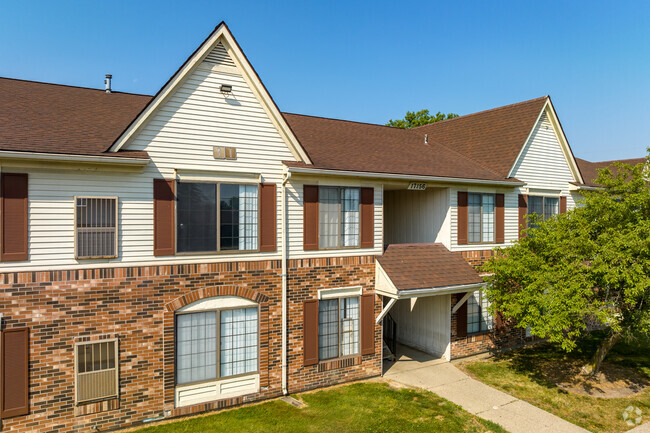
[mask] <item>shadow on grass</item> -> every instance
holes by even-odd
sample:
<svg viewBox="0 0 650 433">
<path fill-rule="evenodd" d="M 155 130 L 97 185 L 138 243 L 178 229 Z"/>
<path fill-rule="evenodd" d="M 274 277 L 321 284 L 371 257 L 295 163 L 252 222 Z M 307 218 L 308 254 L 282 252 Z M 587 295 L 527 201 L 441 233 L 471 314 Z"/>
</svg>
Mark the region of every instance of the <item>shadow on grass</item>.
<svg viewBox="0 0 650 433">
<path fill-rule="evenodd" d="M 603 331 L 595 331 L 578 342 L 577 348 L 573 351 L 568 353 L 561 349 L 559 345 L 551 343 L 542 343 L 516 350 L 502 353 L 495 355 L 495 361 L 507 361 L 511 369 L 515 372 L 525 376 L 538 385 L 564 393 L 567 392 L 556 384 L 564 378 L 580 377 L 580 368 L 589 361 L 607 334 Z M 617 381 L 623 383 L 631 389 L 641 390 L 650 378 L 650 342 L 647 337 L 639 337 L 631 341 L 621 341 L 615 345 L 605 359 L 601 373 L 604 379 L 611 382 Z M 585 381 L 580 384 L 587 392 L 597 394 L 598 388 Z"/>
</svg>

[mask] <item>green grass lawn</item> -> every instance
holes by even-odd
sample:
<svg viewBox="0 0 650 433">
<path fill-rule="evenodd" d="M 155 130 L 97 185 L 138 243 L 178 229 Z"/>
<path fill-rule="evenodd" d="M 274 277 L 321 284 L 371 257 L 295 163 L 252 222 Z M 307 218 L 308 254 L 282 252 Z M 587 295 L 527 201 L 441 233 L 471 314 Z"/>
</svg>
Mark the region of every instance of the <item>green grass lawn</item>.
<svg viewBox="0 0 650 433">
<path fill-rule="evenodd" d="M 250 432 L 388 432 L 506 432 L 496 424 L 481 419 L 466 412 L 459 407 L 429 392 L 410 389 L 394 389 L 383 383 L 365 382 L 295 396 L 309 406 L 299 409 L 279 400 L 248 406 L 210 415 L 186 419 L 137 430 L 138 433 Z"/>
<path fill-rule="evenodd" d="M 650 423 L 650 389 L 628 397 L 607 399 L 568 393 L 548 379 L 554 369 L 559 372 L 571 365 L 578 365 L 583 360 L 590 359 L 603 335 L 595 332 L 591 337 L 584 340 L 575 352 L 567 354 L 553 344 L 540 344 L 485 360 L 474 361 L 460 366 L 476 378 L 489 385 L 504 391 L 593 432 L 622 432 L 631 428 L 623 421 L 622 413 L 629 406 L 635 406 L 643 410 L 643 420 Z M 633 369 L 642 376 L 650 378 L 650 340 L 640 340 L 633 343 L 619 342 L 607 356 L 605 362 Z"/>
</svg>

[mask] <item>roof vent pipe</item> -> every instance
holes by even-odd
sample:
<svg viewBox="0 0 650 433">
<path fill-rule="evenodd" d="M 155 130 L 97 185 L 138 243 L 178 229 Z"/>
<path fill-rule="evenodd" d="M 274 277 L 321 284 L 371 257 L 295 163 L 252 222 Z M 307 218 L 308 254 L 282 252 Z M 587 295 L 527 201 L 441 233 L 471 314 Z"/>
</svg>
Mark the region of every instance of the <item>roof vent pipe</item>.
<svg viewBox="0 0 650 433">
<path fill-rule="evenodd" d="M 428 134 L 425 134 L 424 137 L 424 143 L 428 145 Z"/>
<path fill-rule="evenodd" d="M 111 84 L 112 75 L 110 74 L 106 74 L 105 85 L 105 89 L 106 93 L 112 93 Z"/>
</svg>

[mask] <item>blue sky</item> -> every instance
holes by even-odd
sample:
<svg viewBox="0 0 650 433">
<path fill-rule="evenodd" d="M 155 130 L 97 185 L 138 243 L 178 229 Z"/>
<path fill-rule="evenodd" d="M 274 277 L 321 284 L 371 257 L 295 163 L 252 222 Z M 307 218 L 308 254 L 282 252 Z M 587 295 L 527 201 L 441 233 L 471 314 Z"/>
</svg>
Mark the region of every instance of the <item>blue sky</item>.
<svg viewBox="0 0 650 433">
<path fill-rule="evenodd" d="M 576 156 L 596 160 L 644 156 L 650 140 L 650 2 L 552 1 L 401 2 L 309 1 L 282 2 L 214 1 L 3 1 L 0 5 L 0 76 L 91 87 L 102 87 L 104 74 L 112 73 L 115 90 L 154 94 L 221 20 L 225 20 L 282 111 L 378 123 L 403 116 L 406 110 L 426 109 L 465 114 L 550 94 Z"/>
</svg>

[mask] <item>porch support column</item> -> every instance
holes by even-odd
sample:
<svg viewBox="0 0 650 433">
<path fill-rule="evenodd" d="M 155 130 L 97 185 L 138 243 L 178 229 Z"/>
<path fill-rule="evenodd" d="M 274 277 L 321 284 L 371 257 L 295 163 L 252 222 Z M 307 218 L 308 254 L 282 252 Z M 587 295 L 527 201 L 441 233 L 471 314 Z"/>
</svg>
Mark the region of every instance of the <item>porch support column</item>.
<svg viewBox="0 0 650 433">
<path fill-rule="evenodd" d="M 376 319 L 376 324 L 379 324 L 395 303 L 398 300 L 395 298 L 391 298 L 388 303 L 384 307 Z"/>
</svg>

